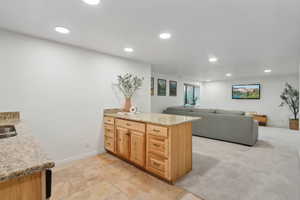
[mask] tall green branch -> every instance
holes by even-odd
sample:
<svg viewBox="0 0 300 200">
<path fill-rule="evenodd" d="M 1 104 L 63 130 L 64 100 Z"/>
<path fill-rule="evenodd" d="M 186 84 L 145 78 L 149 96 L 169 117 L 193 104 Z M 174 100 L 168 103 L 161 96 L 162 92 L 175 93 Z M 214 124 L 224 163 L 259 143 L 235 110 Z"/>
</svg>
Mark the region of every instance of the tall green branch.
<svg viewBox="0 0 300 200">
<path fill-rule="evenodd" d="M 286 86 L 283 91 L 280 97 L 282 100 L 281 104 L 280 105 L 281 107 L 285 105 L 287 105 L 292 113 L 294 117 L 295 120 L 298 119 L 299 109 L 299 90 L 295 88 L 293 88 L 290 84 L 286 83 Z"/>
<path fill-rule="evenodd" d="M 143 79 L 128 73 L 126 73 L 126 74 L 122 76 L 120 74 L 118 77 L 118 86 L 121 92 L 124 94 L 125 98 L 131 98 L 135 91 L 141 87 Z"/>
</svg>

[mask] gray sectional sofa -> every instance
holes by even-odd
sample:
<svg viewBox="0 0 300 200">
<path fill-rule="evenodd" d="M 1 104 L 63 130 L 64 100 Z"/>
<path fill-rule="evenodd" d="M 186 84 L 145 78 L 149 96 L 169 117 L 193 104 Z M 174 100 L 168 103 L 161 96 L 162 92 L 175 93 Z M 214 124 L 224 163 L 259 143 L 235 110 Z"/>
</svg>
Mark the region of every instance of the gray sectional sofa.
<svg viewBox="0 0 300 200">
<path fill-rule="evenodd" d="M 163 111 L 163 113 L 170 114 L 182 115 L 195 116 L 201 116 L 203 120 L 200 120 L 193 122 L 193 135 L 197 136 L 201 136 L 209 138 L 221 140 L 231 142 L 252 146 L 256 143 L 258 136 L 258 123 L 250 116 L 246 116 L 244 111 L 237 111 L 214 109 L 204 109 L 193 107 L 178 106 L 176 107 L 170 107 Z"/>
</svg>

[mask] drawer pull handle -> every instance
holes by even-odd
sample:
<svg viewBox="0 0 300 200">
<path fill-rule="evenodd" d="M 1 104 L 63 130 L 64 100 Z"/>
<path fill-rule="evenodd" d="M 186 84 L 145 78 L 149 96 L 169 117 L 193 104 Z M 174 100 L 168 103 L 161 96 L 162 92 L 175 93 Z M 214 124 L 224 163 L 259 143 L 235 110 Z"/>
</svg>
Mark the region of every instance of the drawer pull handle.
<svg viewBox="0 0 300 200">
<path fill-rule="evenodd" d="M 126 124 L 127 126 L 131 126 L 131 124 L 127 123 Z"/>
<path fill-rule="evenodd" d="M 159 132 L 161 131 L 157 129 L 153 129 L 154 132 Z"/>
<path fill-rule="evenodd" d="M 160 164 L 154 161 L 153 160 L 153 165 L 157 166 L 158 168 L 160 165 Z"/>
<path fill-rule="evenodd" d="M 153 144 L 153 146 L 157 147 L 161 147 L 160 146 L 159 144 Z"/>
<path fill-rule="evenodd" d="M 106 144 L 110 146 L 112 144 L 108 143 Z"/>
</svg>

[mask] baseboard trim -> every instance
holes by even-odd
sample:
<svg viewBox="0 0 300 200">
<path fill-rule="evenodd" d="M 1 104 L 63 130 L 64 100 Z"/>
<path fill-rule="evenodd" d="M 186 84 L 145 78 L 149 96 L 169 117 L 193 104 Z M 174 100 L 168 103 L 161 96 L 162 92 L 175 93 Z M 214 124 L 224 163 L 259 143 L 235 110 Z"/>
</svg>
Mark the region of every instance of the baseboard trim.
<svg viewBox="0 0 300 200">
<path fill-rule="evenodd" d="M 94 151 L 85 153 L 75 156 L 71 157 L 61 160 L 59 160 L 55 161 L 55 165 L 58 166 L 59 166 L 75 161 L 79 160 L 93 156 L 96 156 L 97 155 L 105 152 L 105 150 L 101 150 L 103 151 Z"/>
</svg>

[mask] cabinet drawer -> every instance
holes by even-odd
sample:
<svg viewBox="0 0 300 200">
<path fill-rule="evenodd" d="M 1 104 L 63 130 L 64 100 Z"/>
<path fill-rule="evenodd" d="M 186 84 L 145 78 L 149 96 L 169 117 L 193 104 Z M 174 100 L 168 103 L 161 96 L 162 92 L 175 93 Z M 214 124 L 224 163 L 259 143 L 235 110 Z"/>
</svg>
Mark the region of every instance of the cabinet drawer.
<svg viewBox="0 0 300 200">
<path fill-rule="evenodd" d="M 151 153 L 149 153 L 148 156 L 147 165 L 147 169 L 153 173 L 167 179 L 169 178 L 169 171 L 168 167 L 169 167 L 168 163 L 168 159 L 166 159 Z"/>
<path fill-rule="evenodd" d="M 104 122 L 105 124 L 109 124 L 114 125 L 114 118 L 112 117 L 104 117 Z"/>
<path fill-rule="evenodd" d="M 106 125 L 108 124 L 104 125 L 104 132 L 105 136 L 113 138 L 115 138 L 114 126 L 112 125 Z"/>
<path fill-rule="evenodd" d="M 129 129 L 138 131 L 143 132 L 145 132 L 145 124 L 143 123 L 135 122 L 126 120 L 116 119 L 116 125 L 122 127 Z"/>
<path fill-rule="evenodd" d="M 159 137 L 151 135 L 148 135 L 147 143 L 148 151 L 165 157 L 168 158 L 169 156 L 169 146 L 168 142 L 169 140 L 163 137 Z"/>
<path fill-rule="evenodd" d="M 147 127 L 147 133 L 154 135 L 166 137 L 168 137 L 168 129 L 169 128 L 160 126 L 148 124 Z"/>
<path fill-rule="evenodd" d="M 109 137 L 105 137 L 105 148 L 110 151 L 113 152 L 115 152 L 115 145 L 114 141 L 116 141 L 114 139 Z"/>
</svg>

